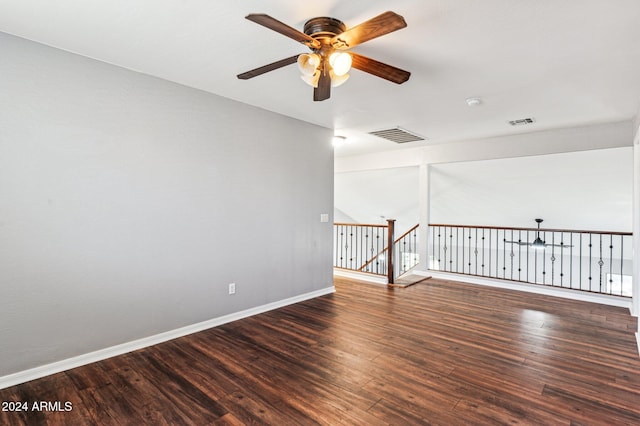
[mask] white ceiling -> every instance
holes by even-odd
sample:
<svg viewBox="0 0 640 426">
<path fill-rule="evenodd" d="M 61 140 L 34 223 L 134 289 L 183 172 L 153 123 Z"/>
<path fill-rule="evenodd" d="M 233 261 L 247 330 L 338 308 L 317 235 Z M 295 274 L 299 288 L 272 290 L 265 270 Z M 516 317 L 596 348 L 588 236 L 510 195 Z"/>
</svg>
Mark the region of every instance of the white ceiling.
<svg viewBox="0 0 640 426">
<path fill-rule="evenodd" d="M 523 132 L 632 119 L 640 106 L 640 1 L 636 0 L 486 0 L 374 1 L 366 0 L 307 2 L 280 0 L 249 0 L 216 2 L 208 0 L 0 0 L 0 30 L 76 53 L 200 89 L 336 130 L 335 134 L 347 135 L 351 143 L 335 150 L 337 156 Z M 249 13 L 266 13 L 302 31 L 305 20 L 317 16 L 331 16 L 343 20 L 348 28 L 388 10 L 392 10 L 405 17 L 409 27 L 353 48 L 357 52 L 412 72 L 411 80 L 399 86 L 354 69 L 348 82 L 333 90 L 331 100 L 313 103 L 312 89 L 301 81 L 295 64 L 243 82 L 235 77 L 238 73 L 306 51 L 306 47 L 243 18 Z M 367 135 L 368 131 L 399 126 L 427 137 L 429 141 L 400 145 Z M 534 116 L 536 123 L 526 128 L 508 126 L 508 120 Z M 480 97 L 483 103 L 477 107 L 466 106 L 465 98 Z"/>
</svg>

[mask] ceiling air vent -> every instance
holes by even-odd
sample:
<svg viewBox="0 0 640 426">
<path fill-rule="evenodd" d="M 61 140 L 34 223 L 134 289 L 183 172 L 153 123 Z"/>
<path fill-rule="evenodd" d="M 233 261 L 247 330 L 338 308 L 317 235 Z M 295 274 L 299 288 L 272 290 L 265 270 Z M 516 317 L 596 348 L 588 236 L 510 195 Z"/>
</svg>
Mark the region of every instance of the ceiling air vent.
<svg viewBox="0 0 640 426">
<path fill-rule="evenodd" d="M 522 118 L 524 119 L 511 120 L 507 122 L 512 126 L 519 126 L 531 124 L 535 122 L 536 121 L 532 118 Z"/>
<path fill-rule="evenodd" d="M 414 133 L 408 131 L 399 127 L 397 127 L 392 129 L 388 129 L 370 132 L 369 134 L 383 138 L 396 143 L 405 143 L 424 140 L 426 139 Z"/>
</svg>

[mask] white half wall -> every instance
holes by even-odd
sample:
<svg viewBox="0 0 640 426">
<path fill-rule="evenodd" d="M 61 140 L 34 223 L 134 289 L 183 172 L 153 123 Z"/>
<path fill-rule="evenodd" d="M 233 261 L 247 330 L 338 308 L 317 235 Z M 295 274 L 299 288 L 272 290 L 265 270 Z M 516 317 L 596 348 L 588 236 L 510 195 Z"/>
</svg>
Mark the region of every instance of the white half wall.
<svg viewBox="0 0 640 426">
<path fill-rule="evenodd" d="M 0 94 L 0 234 L 0 377 L 155 335 L 332 287 L 332 225 L 320 222 L 320 215 L 333 210 L 333 164 L 332 131 L 216 96 L 0 33 Z M 236 295 L 228 296 L 228 283 L 236 283 Z"/>
<path fill-rule="evenodd" d="M 525 227 L 536 227 L 535 218 L 546 219 L 541 227 L 623 232 L 632 232 L 633 152 L 631 147 L 514 158 L 431 165 L 430 223 L 490 226 Z"/>
</svg>

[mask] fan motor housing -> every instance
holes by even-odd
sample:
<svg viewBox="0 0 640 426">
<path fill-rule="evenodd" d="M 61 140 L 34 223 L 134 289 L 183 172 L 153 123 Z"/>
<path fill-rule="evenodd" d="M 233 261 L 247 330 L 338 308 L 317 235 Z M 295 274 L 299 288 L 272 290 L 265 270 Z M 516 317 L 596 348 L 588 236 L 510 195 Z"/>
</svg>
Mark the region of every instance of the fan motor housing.
<svg viewBox="0 0 640 426">
<path fill-rule="evenodd" d="M 307 21 L 304 26 L 304 33 L 314 38 L 329 38 L 346 31 L 346 25 L 341 21 L 337 19 L 329 17 L 316 17 Z"/>
</svg>

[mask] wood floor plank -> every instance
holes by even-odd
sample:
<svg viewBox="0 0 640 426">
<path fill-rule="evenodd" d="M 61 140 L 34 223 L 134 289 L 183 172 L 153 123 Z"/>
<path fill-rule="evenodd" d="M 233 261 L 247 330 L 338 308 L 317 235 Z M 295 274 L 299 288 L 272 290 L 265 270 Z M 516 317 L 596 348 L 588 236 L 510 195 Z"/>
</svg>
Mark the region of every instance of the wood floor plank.
<svg viewBox="0 0 640 426">
<path fill-rule="evenodd" d="M 335 279 L 336 292 L 106 360 L 1 390 L 0 401 L 47 402 L 71 402 L 73 411 L 51 410 L 24 412 L 0 411 L 1 425 L 175 425 L 261 425 L 373 425 L 396 424 L 470 425 L 631 425 L 640 424 L 640 365 L 635 338 L 638 323 L 625 309 L 442 280 L 432 279 L 404 288 L 391 288 L 345 279 Z"/>
</svg>

